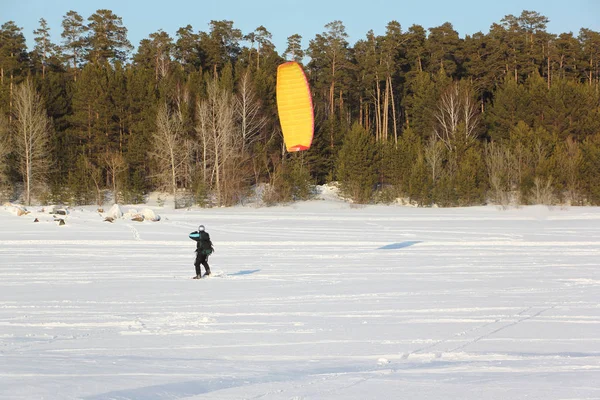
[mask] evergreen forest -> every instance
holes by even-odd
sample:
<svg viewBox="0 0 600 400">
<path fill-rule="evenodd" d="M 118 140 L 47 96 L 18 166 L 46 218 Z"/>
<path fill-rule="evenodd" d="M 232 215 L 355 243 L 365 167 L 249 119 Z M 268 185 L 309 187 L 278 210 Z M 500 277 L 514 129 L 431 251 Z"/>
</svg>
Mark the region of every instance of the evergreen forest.
<svg viewBox="0 0 600 400">
<path fill-rule="evenodd" d="M 311 198 L 314 186 L 334 182 L 345 197 L 358 204 L 406 201 L 419 206 L 445 206 L 545 204 L 600 205 L 600 33 L 583 27 L 579 32 L 554 34 L 547 31 L 548 18 L 535 11 L 524 11 L 518 16 L 506 15 L 486 32 L 461 37 L 450 22 L 433 28 L 414 25 L 407 28 L 392 20 L 381 37 L 372 31 L 351 45 L 342 20 L 329 23 L 314 38 L 290 35 L 284 53 L 278 55 L 267 27 L 260 25 L 252 32 L 241 32 L 231 20 L 211 21 L 204 32 L 189 25 L 179 28 L 174 38 L 162 30 L 149 34 L 135 49 L 127 38 L 127 26 L 111 10 L 101 9 L 87 17 L 70 10 L 62 19 L 59 44 L 52 41 L 51 29 L 42 17 L 34 34 L 35 46 L 28 49 L 22 29 L 12 20 L 0 27 L 0 199 L 33 204 L 101 205 L 110 199 L 123 204 L 142 203 L 151 191 L 171 193 L 176 208 L 193 205 L 226 206 L 244 203 L 259 187 L 265 205 Z M 277 67 L 288 59 L 302 64 L 312 91 L 315 120 L 314 140 L 309 151 L 286 153 L 278 119 L 275 92 Z"/>
</svg>

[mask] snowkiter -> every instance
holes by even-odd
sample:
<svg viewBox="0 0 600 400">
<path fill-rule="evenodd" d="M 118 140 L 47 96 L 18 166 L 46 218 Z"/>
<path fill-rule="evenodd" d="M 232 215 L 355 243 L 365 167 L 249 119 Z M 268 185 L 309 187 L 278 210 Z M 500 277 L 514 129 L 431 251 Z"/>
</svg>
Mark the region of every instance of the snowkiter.
<svg viewBox="0 0 600 400">
<path fill-rule="evenodd" d="M 190 233 L 189 237 L 193 240 L 197 242 L 195 266 L 196 276 L 193 277 L 193 279 L 198 279 L 202 278 L 202 270 L 201 266 L 204 266 L 205 270 L 205 277 L 211 275 L 210 268 L 208 262 L 208 258 L 214 251 L 210 236 L 206 231 L 204 225 L 200 225 L 197 231 Z"/>
</svg>

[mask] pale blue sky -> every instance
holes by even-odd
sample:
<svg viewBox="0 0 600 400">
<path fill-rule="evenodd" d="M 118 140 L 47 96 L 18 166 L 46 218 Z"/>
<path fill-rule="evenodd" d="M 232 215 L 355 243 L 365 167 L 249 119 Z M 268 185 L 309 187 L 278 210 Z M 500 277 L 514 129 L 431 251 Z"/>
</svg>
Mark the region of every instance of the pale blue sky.
<svg viewBox="0 0 600 400">
<path fill-rule="evenodd" d="M 492 23 L 498 22 L 507 14 L 518 16 L 524 10 L 536 11 L 549 18 L 548 31 L 552 33 L 573 32 L 576 36 L 580 28 L 588 28 L 600 32 L 600 0 L 498 0 L 494 1 L 480 0 L 368 0 L 364 1 L 352 0 L 214 0 L 210 1 L 176 0 L 167 1 L 147 0 L 23 0 L 19 2 L 14 1 L 0 6 L 0 25 L 12 19 L 23 31 L 30 50 L 33 46 L 33 31 L 39 27 L 39 18 L 44 17 L 51 28 L 52 38 L 55 43 L 61 44 L 62 18 L 70 10 L 77 11 L 85 20 L 98 9 L 110 9 L 121 18 L 128 31 L 128 38 L 136 48 L 141 40 L 161 29 L 173 37 L 179 28 L 191 24 L 195 32 L 208 30 L 210 20 L 230 20 L 245 34 L 253 31 L 262 24 L 274 35 L 272 40 L 280 54 L 286 49 L 287 37 L 297 33 L 303 36 L 302 45 L 304 49 L 315 35 L 325 31 L 324 25 L 337 19 L 344 22 L 351 46 L 371 29 L 377 34 L 385 34 L 385 27 L 390 20 L 399 21 L 404 31 L 414 24 L 422 25 L 426 29 L 450 22 L 462 37 L 481 31 L 487 33 Z"/>
</svg>

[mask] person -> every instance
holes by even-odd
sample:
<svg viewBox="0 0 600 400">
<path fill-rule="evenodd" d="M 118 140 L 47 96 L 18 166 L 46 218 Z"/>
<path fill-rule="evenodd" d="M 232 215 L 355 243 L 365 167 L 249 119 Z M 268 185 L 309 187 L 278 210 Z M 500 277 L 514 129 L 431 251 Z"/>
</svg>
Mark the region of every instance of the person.
<svg viewBox="0 0 600 400">
<path fill-rule="evenodd" d="M 205 269 L 205 273 L 204 278 L 211 275 L 210 267 L 208 263 L 208 258 L 214 251 L 213 245 L 211 241 L 210 236 L 206 231 L 204 225 L 200 225 L 197 231 L 190 233 L 189 237 L 193 240 L 197 242 L 195 266 L 196 275 L 192 279 L 198 279 L 202 278 L 202 265 Z"/>
</svg>

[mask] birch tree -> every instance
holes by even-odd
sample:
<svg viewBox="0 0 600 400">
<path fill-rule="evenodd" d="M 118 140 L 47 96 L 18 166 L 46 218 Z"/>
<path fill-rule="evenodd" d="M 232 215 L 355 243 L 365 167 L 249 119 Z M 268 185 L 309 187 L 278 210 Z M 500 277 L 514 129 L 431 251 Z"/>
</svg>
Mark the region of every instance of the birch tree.
<svg viewBox="0 0 600 400">
<path fill-rule="evenodd" d="M 201 159 L 202 179 L 204 186 L 208 186 L 210 179 L 209 164 L 210 160 L 209 149 L 209 137 L 211 122 L 211 114 L 208 100 L 198 100 L 196 106 L 196 120 L 197 122 L 195 128 L 198 140 L 198 152 Z"/>
<path fill-rule="evenodd" d="M 238 94 L 236 100 L 236 115 L 239 121 L 242 139 L 242 152 L 245 152 L 247 146 L 251 145 L 258 139 L 259 135 L 267 123 L 267 119 L 262 113 L 261 102 L 253 88 L 250 72 L 246 71 L 239 82 L 238 89 Z"/>
<path fill-rule="evenodd" d="M 157 176 L 159 183 L 170 191 L 173 196 L 174 203 L 174 207 L 177 208 L 176 195 L 183 163 L 186 159 L 185 155 L 184 126 L 182 118 L 179 113 L 171 113 L 166 104 L 162 104 L 159 108 L 156 121 L 156 130 L 153 135 L 153 145 L 154 149 L 152 155 L 157 163 Z"/>
<path fill-rule="evenodd" d="M 434 132 L 438 139 L 442 141 L 451 152 L 455 147 L 455 140 L 471 141 L 477 137 L 477 129 L 479 121 L 479 117 L 477 111 L 477 104 L 467 89 L 461 86 L 458 82 L 454 82 L 441 96 L 435 114 L 436 123 L 434 128 Z"/>
<path fill-rule="evenodd" d="M 499 145 L 494 142 L 491 142 L 485 145 L 485 162 L 491 190 L 490 195 L 495 202 L 503 207 L 507 207 L 511 202 L 512 195 L 516 195 L 515 190 L 518 185 L 518 171 L 516 158 L 509 147 Z"/>
<path fill-rule="evenodd" d="M 565 179 L 567 200 L 572 204 L 578 203 L 580 181 L 578 178 L 583 162 L 583 154 L 578 143 L 569 136 L 563 145 L 561 161 L 562 171 Z"/>
<path fill-rule="evenodd" d="M 51 127 L 51 122 L 47 116 L 40 96 L 36 91 L 31 80 L 27 79 L 17 87 L 15 92 L 14 115 L 14 122 L 13 129 L 15 149 L 19 164 L 19 169 L 23 178 L 26 205 L 31 205 L 32 192 L 35 185 L 44 181 L 45 173 L 49 164 L 49 139 Z"/>
<path fill-rule="evenodd" d="M 424 149 L 424 154 L 425 160 L 431 171 L 432 177 L 432 182 L 435 184 L 442 170 L 442 165 L 444 157 L 444 147 L 439 140 L 435 137 L 431 136 L 426 147 Z"/>
<path fill-rule="evenodd" d="M 119 180 L 118 178 L 121 173 L 127 170 L 127 164 L 122 154 L 118 152 L 112 152 L 110 153 L 106 153 L 104 157 L 104 161 L 106 165 L 108 173 L 110 177 L 113 195 L 113 199 L 115 203 L 118 203 L 118 192 L 119 194 L 118 186 Z"/>
<path fill-rule="evenodd" d="M 202 155 L 203 170 L 205 184 L 210 183 L 214 190 L 217 203 L 221 205 L 225 204 L 232 193 L 227 191 L 234 180 L 240 179 L 234 175 L 239 173 L 231 163 L 239 156 L 241 148 L 241 136 L 236 134 L 234 101 L 230 93 L 220 88 L 217 80 L 210 80 L 207 85 L 207 98 L 197 102 L 197 123 L 196 130 L 199 136 Z"/>
</svg>

